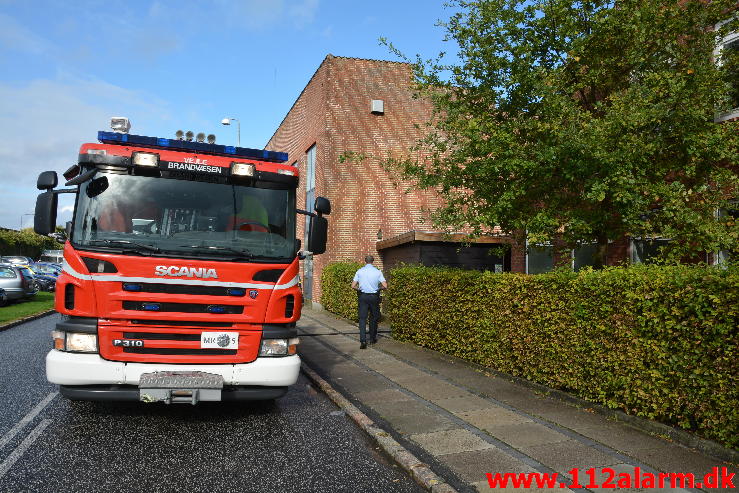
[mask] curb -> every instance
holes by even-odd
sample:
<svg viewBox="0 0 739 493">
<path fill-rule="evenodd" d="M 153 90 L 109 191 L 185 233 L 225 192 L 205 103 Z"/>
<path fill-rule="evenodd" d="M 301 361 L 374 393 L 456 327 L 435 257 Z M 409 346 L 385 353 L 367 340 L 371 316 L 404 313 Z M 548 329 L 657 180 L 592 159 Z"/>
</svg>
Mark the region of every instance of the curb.
<svg viewBox="0 0 739 493">
<path fill-rule="evenodd" d="M 628 414 L 621 410 L 608 408 L 600 404 L 588 401 L 563 391 L 534 382 L 465 360 L 443 352 L 433 350 L 413 343 L 393 339 L 394 341 L 412 345 L 424 351 L 429 351 L 447 357 L 454 358 L 468 365 L 479 372 L 492 375 L 528 388 L 545 395 L 573 405 L 580 408 L 592 410 L 596 413 L 627 424 L 642 431 L 668 439 L 678 444 L 698 451 L 723 461 L 739 465 L 739 450 L 730 449 L 716 442 L 692 434 L 687 431 L 663 423 L 638 416 Z M 339 316 L 331 312 L 326 312 L 335 318 L 356 326 L 357 323 Z M 378 329 L 382 328 L 392 330 L 388 324 L 383 327 L 378 323 Z"/>
<path fill-rule="evenodd" d="M 428 465 L 422 462 L 378 426 L 325 380 L 303 362 L 301 368 L 308 378 L 315 384 L 362 429 L 399 465 L 410 474 L 413 479 L 426 490 L 435 493 L 457 493 L 457 491 L 431 470 Z"/>
<path fill-rule="evenodd" d="M 41 318 L 52 314 L 56 313 L 56 309 L 52 309 L 47 311 L 41 312 L 24 318 L 9 322 L 4 325 L 0 325 L 0 332 L 5 330 L 21 324 Z"/>
</svg>

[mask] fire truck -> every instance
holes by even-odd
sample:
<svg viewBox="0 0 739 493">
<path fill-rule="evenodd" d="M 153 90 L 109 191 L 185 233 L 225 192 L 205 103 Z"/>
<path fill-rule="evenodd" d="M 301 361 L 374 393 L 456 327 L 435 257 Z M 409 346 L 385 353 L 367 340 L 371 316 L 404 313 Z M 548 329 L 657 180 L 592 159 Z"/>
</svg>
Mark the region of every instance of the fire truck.
<svg viewBox="0 0 739 493">
<path fill-rule="evenodd" d="M 219 145 L 209 136 L 170 139 L 129 134 L 130 123 L 121 118 L 113 120 L 113 131 L 98 132 L 99 143 L 82 144 L 77 163 L 63 173 L 66 188 L 58 189 L 58 173 L 49 170 L 39 174 L 34 230 L 45 235 L 55 230 L 58 194 L 75 193 L 73 220 L 67 223 L 62 272 L 57 282 L 55 309 L 63 316 L 52 332 L 53 346 L 46 358 L 46 379 L 60 386 L 60 393 L 68 399 L 181 403 L 278 399 L 297 380 L 300 364 L 296 323 L 303 307 L 298 260 L 325 252 L 330 201 L 318 196 L 312 212 L 296 209 L 297 168 L 288 165 L 286 153 Z M 296 238 L 296 214 L 307 215 L 307 250 L 301 250 L 301 241 Z"/>
</svg>

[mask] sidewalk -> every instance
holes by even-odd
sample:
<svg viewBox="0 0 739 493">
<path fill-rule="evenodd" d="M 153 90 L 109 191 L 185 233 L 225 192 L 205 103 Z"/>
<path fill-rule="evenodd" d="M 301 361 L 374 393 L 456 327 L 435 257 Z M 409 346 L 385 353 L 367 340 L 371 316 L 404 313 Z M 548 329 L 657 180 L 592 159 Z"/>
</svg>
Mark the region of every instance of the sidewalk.
<svg viewBox="0 0 739 493">
<path fill-rule="evenodd" d="M 621 472 L 633 475 L 635 466 L 643 472 L 693 473 L 698 482 L 715 467 L 728 467 L 729 473 L 739 473 L 739 468 L 623 424 L 556 399 L 540 395 L 529 387 L 483 373 L 479 368 L 456 358 L 390 339 L 387 327 L 381 327 L 380 342 L 363 350 L 359 350 L 358 327 L 328 313 L 304 308 L 302 318 L 298 325 L 301 339 L 300 356 L 307 365 L 319 374 L 458 491 L 491 491 L 484 473 L 558 472 L 558 481 L 571 485 L 570 469 L 579 468 L 579 483 L 586 486 L 591 479 L 586 472 L 591 467 L 598 469 L 595 483 L 600 484 L 608 478 L 599 468 L 609 467 L 615 471 L 615 484 Z M 618 491 L 687 491 L 669 488 L 669 478 L 665 490 L 624 488 Z M 737 491 L 737 488 L 722 489 L 710 488 L 703 491 Z M 572 487 L 573 492 L 593 489 Z M 738 474 L 732 480 L 739 487 Z M 533 485 L 531 491 L 541 491 Z"/>
</svg>

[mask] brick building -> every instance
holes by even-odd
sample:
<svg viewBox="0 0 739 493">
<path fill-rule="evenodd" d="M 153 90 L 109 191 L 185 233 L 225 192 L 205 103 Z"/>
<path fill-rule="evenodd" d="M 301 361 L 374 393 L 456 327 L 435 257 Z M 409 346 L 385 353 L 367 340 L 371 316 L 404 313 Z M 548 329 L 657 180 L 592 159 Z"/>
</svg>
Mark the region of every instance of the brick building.
<svg viewBox="0 0 739 493">
<path fill-rule="evenodd" d="M 383 262 L 414 261 L 428 265 L 433 262 L 494 270 L 533 273 L 544 272 L 558 266 L 570 265 L 575 269 L 591 263 L 593 245 L 586 245 L 573 252 L 559 252 L 551 246 L 512 245 L 508 255 L 488 259 L 481 251 L 513 240 L 504 236 L 484 238 L 467 250 L 469 256 L 461 259 L 454 254 L 459 252 L 459 238 L 450 238 L 434 231 L 425 212 L 439 205 L 441 198 L 431 191 L 406 191 L 404 186 L 396 186 L 392 175 L 381 164 L 388 157 L 403 155 L 422 135 L 432 112 L 431 102 L 413 97 L 411 65 L 405 63 L 341 57 L 327 55 L 264 148 L 288 153 L 293 165 L 300 169 L 301 177 L 297 198 L 298 208 L 310 209 L 316 196 L 325 196 L 331 200 L 333 210 L 329 220 L 329 236 L 326 253 L 303 262 L 304 298 L 319 301 L 321 295 L 319 279 L 323 266 L 336 261 L 359 261 L 368 253 L 376 256 L 378 267 L 383 268 Z M 657 246 L 624 238 L 608 245 L 607 265 L 648 260 Z M 305 222 L 298 221 L 298 235 L 305 243 Z"/>
<path fill-rule="evenodd" d="M 293 164 L 300 168 L 301 178 L 297 199 L 299 208 L 310 209 L 315 196 L 325 196 L 331 200 L 333 209 L 329 219 L 329 237 L 326 253 L 304 263 L 304 292 L 307 299 L 320 300 L 320 272 L 328 262 L 352 260 L 359 261 L 367 254 L 374 254 L 381 269 L 383 255 L 378 255 L 377 240 L 393 238 L 413 231 L 427 231 L 431 229 L 425 210 L 437 207 L 440 199 L 435 193 L 420 191 L 406 192 L 404 187 L 395 185 L 392 176 L 381 165 L 386 158 L 407 151 L 422 135 L 424 125 L 431 117 L 431 103 L 422 99 L 414 99 L 411 84 L 411 67 L 407 63 L 339 57 L 328 55 L 316 71 L 268 143 L 266 149 L 287 152 Z M 305 245 L 305 224 L 300 220 L 298 229 Z M 341 159 L 351 153 L 351 159 Z"/>
</svg>

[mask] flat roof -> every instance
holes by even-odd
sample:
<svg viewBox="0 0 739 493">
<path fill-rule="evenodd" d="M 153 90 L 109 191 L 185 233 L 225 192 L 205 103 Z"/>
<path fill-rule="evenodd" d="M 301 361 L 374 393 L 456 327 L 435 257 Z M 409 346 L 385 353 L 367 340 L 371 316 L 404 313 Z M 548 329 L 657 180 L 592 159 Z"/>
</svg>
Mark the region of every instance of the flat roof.
<svg viewBox="0 0 739 493">
<path fill-rule="evenodd" d="M 413 230 L 394 237 L 378 241 L 376 244 L 377 251 L 409 243 L 418 242 L 448 242 L 459 243 L 482 244 L 494 244 L 507 243 L 509 238 L 507 235 L 494 236 L 492 235 L 481 236 L 471 240 L 468 235 L 464 233 L 429 232 Z"/>
</svg>

